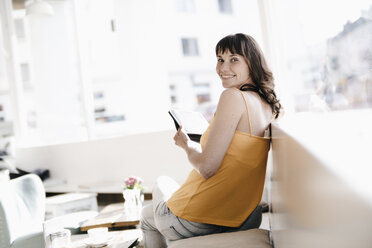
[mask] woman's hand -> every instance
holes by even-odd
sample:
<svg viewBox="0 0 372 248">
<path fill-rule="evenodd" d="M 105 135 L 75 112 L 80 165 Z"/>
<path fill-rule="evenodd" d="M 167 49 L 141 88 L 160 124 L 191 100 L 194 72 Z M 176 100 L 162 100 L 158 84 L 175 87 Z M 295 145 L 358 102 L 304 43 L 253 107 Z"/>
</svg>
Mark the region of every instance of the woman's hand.
<svg viewBox="0 0 372 248">
<path fill-rule="evenodd" d="M 181 147 L 182 148 L 186 150 L 187 146 L 188 148 L 188 143 L 189 139 L 186 133 L 183 130 L 181 125 L 178 130 L 173 139 L 174 139 L 176 145 Z"/>
<path fill-rule="evenodd" d="M 194 143 L 197 144 L 189 139 L 186 133 L 180 127 L 174 137 L 175 144 L 185 150 L 189 160 L 194 167 L 205 180 L 213 176 L 218 170 L 234 135 L 242 115 L 246 110 L 245 103 L 240 92 L 234 89 L 227 89 L 222 93 L 219 101 L 214 119 L 213 124 L 210 128 L 208 138 L 202 150 L 198 143 L 198 148 L 194 147 Z"/>
</svg>

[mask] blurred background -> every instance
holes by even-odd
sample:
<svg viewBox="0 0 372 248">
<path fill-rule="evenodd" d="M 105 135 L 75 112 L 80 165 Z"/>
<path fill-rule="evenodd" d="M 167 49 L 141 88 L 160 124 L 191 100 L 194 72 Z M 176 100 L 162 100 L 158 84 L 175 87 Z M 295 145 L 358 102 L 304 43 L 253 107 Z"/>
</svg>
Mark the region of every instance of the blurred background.
<svg viewBox="0 0 372 248">
<path fill-rule="evenodd" d="M 278 245 L 285 247 L 370 247 L 372 187 L 370 181 L 371 170 L 372 106 L 372 4 L 370 0 L 339 1 L 335 0 L 74 0 L 0 0 L 0 181 L 19 169 L 38 172 L 42 177 L 47 194 L 78 192 L 98 193 L 98 204 L 112 202 L 112 198 L 99 198 L 105 195 L 116 195 L 115 200 L 123 201 L 122 194 L 125 178 L 131 175 L 140 176 L 144 181 L 145 192 L 149 193 L 156 178 L 166 174 L 182 184 L 192 168 L 183 151 L 175 146 L 172 138 L 175 132 L 174 124 L 167 112 L 171 107 L 199 111 L 209 120 L 214 113 L 222 87 L 215 70 L 215 45 L 224 36 L 239 32 L 253 36 L 260 45 L 274 74 L 277 94 L 284 108 L 279 125 L 273 125 L 273 139 L 263 200 L 273 205 L 272 233 Z"/>
<path fill-rule="evenodd" d="M 353 122 L 343 114 L 353 112 L 353 119 L 370 113 L 372 102 L 372 6 L 369 0 L 345 1 L 239 0 L 7 0 L 0 2 L 0 152 L 13 166 L 30 170 L 41 168 L 50 170 L 53 177 L 77 183 L 84 181 L 120 180 L 127 173 L 142 175 L 147 183 L 151 184 L 157 174 L 167 173 L 182 182 L 190 168 L 187 158 L 173 146 L 174 125 L 167 112 L 171 107 L 199 111 L 209 120 L 214 113 L 222 87 L 215 71 L 215 45 L 224 36 L 238 32 L 247 33 L 258 41 L 274 74 L 276 89 L 284 109 L 284 116 L 306 116 L 305 121 L 321 113 L 323 117 L 335 112 L 340 122 Z M 363 127 L 362 123 L 350 124 L 352 129 Z M 82 179 L 79 175 L 88 171 L 89 177 Z M 173 164 L 181 164 L 181 171 Z M 149 164 L 156 164 L 150 171 Z"/>
<path fill-rule="evenodd" d="M 172 125 L 167 114 L 168 108 L 175 107 L 201 111 L 209 120 L 213 113 L 222 88 L 215 72 L 215 44 L 226 35 L 238 32 L 250 34 L 259 42 L 274 73 L 278 94 L 287 113 L 314 111 L 335 111 L 366 108 L 372 107 L 372 9 L 370 1 L 297 1 L 196 0 L 48 0 L 42 1 L 49 9 L 34 9 L 32 1 L 15 0 L 2 2 L 0 45 L 0 136 L 16 136 L 17 146 L 35 146 L 79 141 L 172 129 Z M 6 8 L 11 8 L 11 13 L 6 13 Z"/>
</svg>

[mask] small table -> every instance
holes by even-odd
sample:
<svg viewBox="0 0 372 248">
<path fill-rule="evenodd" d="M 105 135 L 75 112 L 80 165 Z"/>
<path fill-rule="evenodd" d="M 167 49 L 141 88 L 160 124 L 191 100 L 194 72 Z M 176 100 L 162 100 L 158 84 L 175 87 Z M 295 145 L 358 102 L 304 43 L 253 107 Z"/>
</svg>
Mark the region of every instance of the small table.
<svg viewBox="0 0 372 248">
<path fill-rule="evenodd" d="M 134 240 L 138 240 L 138 241 L 142 239 L 142 235 L 141 230 L 137 229 L 131 229 L 133 230 L 115 231 L 110 231 L 109 234 L 109 241 L 107 246 L 103 246 L 106 248 L 127 248 Z M 87 234 L 78 234 L 76 235 L 72 235 L 71 238 L 71 242 L 72 248 L 85 248 L 89 247 L 89 239 Z M 135 247 L 139 247 L 141 246 L 137 246 Z"/>
<path fill-rule="evenodd" d="M 125 227 L 135 226 L 135 225 L 139 224 L 139 214 L 132 214 L 129 216 L 125 214 L 124 207 L 124 203 L 113 203 L 115 204 L 110 204 L 103 209 L 97 216 L 92 219 L 88 220 L 81 225 L 80 230 L 82 231 L 86 231 L 93 228 L 104 227 L 112 228 Z"/>
</svg>

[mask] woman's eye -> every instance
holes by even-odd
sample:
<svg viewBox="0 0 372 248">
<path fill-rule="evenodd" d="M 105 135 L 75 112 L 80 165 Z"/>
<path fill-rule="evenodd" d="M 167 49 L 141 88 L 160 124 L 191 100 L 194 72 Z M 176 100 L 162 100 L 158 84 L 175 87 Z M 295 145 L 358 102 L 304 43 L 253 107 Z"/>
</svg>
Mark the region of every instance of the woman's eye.
<svg viewBox="0 0 372 248">
<path fill-rule="evenodd" d="M 233 62 L 237 62 L 239 60 L 236 58 L 232 58 L 231 61 Z"/>
<path fill-rule="evenodd" d="M 216 60 L 221 63 L 224 61 L 221 59 Z"/>
</svg>

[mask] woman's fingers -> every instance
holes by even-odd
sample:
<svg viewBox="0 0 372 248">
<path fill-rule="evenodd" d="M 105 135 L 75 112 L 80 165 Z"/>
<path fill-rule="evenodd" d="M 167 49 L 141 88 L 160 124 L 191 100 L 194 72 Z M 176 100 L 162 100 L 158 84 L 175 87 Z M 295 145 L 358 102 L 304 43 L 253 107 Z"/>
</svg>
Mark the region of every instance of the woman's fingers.
<svg viewBox="0 0 372 248">
<path fill-rule="evenodd" d="M 185 133 L 183 132 L 182 127 L 183 126 L 180 126 L 175 135 L 173 139 L 174 139 L 176 145 L 183 147 L 184 146 L 187 144 L 187 138 Z"/>
<path fill-rule="evenodd" d="M 182 131 L 182 126 L 179 126 L 178 131 L 177 129 L 177 134 L 180 135 Z"/>
</svg>

